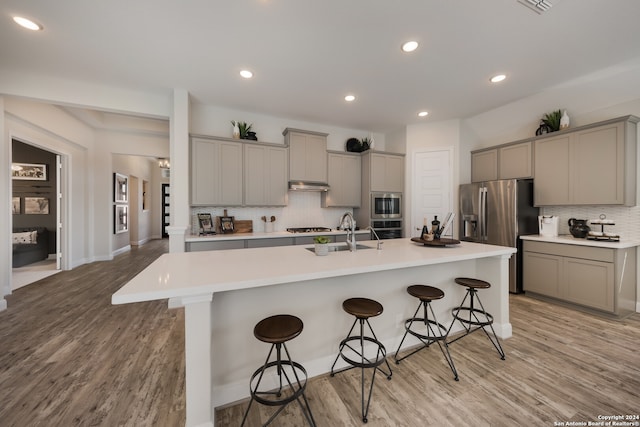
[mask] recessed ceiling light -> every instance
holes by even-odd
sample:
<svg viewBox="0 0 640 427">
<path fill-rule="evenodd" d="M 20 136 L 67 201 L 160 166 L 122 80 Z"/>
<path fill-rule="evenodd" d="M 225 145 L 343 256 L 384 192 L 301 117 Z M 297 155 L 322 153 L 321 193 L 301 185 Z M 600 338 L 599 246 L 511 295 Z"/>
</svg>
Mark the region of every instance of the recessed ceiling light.
<svg viewBox="0 0 640 427">
<path fill-rule="evenodd" d="M 402 50 L 405 52 L 412 52 L 416 50 L 419 44 L 415 41 L 408 41 L 402 45 Z"/>
<path fill-rule="evenodd" d="M 355 100 L 355 96 L 353 95 L 348 95 L 344 97 L 345 101 L 350 102 L 351 102 Z"/>
<path fill-rule="evenodd" d="M 502 74 L 497 75 L 494 76 L 489 80 L 493 83 L 497 83 L 502 81 L 506 79 L 506 75 Z"/>
<path fill-rule="evenodd" d="M 421 117 L 426 117 L 429 113 L 426 111 L 422 111 L 418 113 L 418 116 Z"/>
<path fill-rule="evenodd" d="M 251 71 L 247 70 L 242 70 L 241 69 L 240 74 L 243 78 L 248 79 L 253 77 L 253 73 Z"/>
<path fill-rule="evenodd" d="M 13 19 L 16 23 L 24 28 L 35 31 L 42 30 L 42 26 L 26 18 L 18 16 L 13 17 Z"/>
</svg>

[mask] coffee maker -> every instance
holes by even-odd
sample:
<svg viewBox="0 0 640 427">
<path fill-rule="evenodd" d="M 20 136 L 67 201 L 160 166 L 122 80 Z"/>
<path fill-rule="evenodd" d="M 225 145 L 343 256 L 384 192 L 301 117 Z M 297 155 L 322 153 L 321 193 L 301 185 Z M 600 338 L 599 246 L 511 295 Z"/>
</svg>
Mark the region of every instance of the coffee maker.
<svg viewBox="0 0 640 427">
<path fill-rule="evenodd" d="M 540 236 L 549 237 L 558 237 L 559 217 L 557 216 L 547 216 L 543 215 L 538 217 L 539 231 Z"/>
</svg>

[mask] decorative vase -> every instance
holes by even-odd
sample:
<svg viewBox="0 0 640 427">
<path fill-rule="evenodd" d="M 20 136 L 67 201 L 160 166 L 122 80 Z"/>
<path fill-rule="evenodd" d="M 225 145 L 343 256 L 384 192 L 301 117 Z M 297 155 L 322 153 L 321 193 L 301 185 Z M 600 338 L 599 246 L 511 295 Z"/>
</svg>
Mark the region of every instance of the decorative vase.
<svg viewBox="0 0 640 427">
<path fill-rule="evenodd" d="M 560 121 L 560 129 L 565 129 L 569 127 L 570 121 L 569 117 L 567 114 L 566 110 L 564 110 L 563 114 Z"/>
<path fill-rule="evenodd" d="M 324 256 L 328 255 L 329 249 L 329 245 L 327 244 L 322 244 L 316 243 L 315 246 L 315 254 L 318 256 Z"/>
<path fill-rule="evenodd" d="M 233 129 L 233 138 L 235 139 L 239 139 L 240 137 L 240 132 L 237 121 L 236 123 L 235 121 Z"/>
</svg>

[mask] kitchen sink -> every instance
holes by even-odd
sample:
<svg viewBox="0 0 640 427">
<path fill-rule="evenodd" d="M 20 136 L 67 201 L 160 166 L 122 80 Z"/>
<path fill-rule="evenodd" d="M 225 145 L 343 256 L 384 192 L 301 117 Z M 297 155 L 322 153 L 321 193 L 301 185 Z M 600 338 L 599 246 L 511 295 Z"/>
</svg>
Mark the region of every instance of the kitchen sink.
<svg viewBox="0 0 640 427">
<path fill-rule="evenodd" d="M 349 251 L 349 247 L 344 243 L 340 243 L 342 244 L 329 245 L 329 252 L 334 252 Z M 357 250 L 366 249 L 373 249 L 372 247 L 360 244 L 356 244 L 356 252 Z M 312 252 L 315 252 L 315 247 L 308 247 L 304 249 L 306 249 Z"/>
</svg>

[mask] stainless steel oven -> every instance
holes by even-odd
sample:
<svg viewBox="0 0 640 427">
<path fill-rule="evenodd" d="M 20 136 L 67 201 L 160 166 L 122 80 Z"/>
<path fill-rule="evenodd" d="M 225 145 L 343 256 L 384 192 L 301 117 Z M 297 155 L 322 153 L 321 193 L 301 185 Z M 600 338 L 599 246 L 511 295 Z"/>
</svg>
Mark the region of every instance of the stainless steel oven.
<svg viewBox="0 0 640 427">
<path fill-rule="evenodd" d="M 371 227 L 373 228 L 380 239 L 389 239 L 402 238 L 402 220 L 373 220 L 371 223 Z"/>
<path fill-rule="evenodd" d="M 402 193 L 379 193 L 371 193 L 371 219 L 389 219 L 402 218 Z"/>
</svg>

